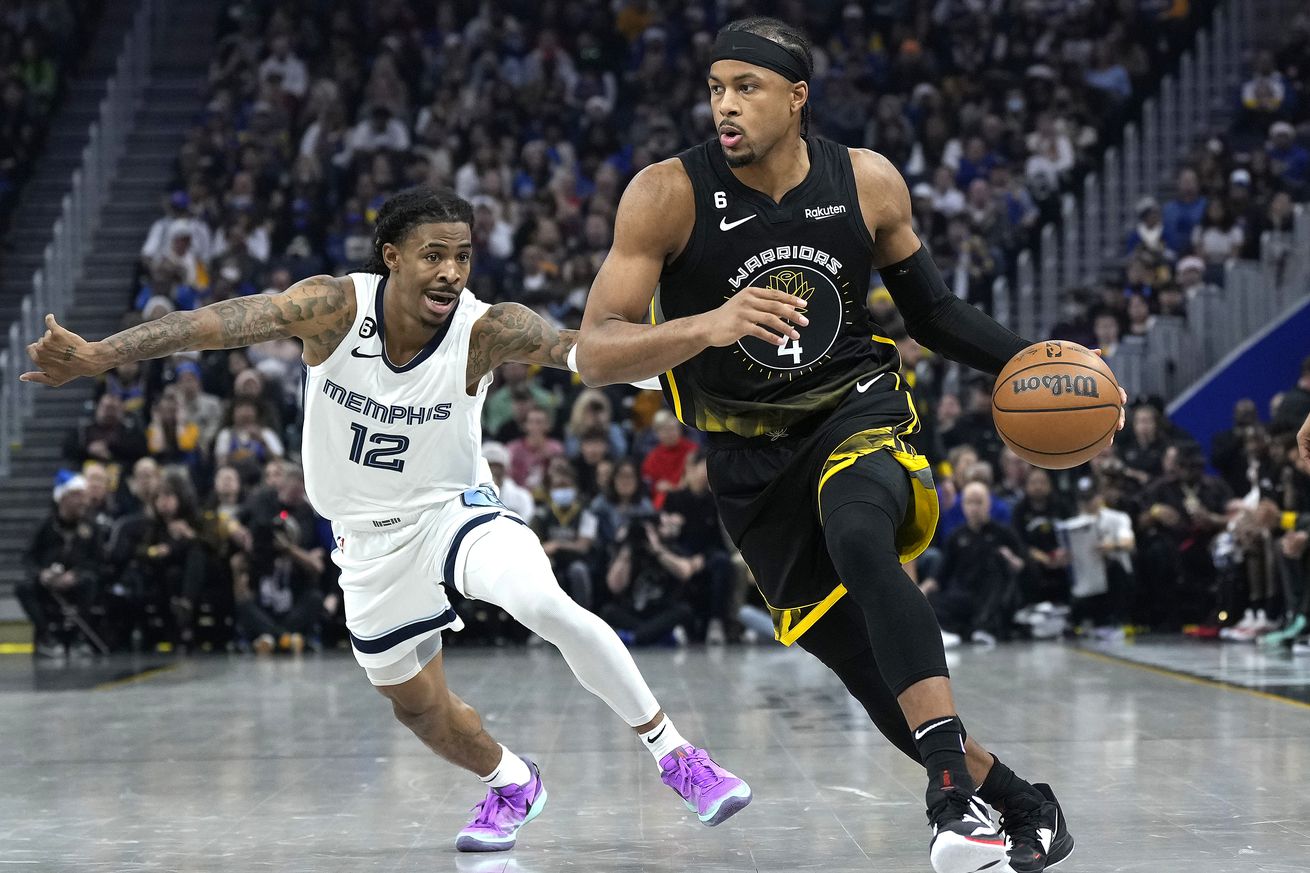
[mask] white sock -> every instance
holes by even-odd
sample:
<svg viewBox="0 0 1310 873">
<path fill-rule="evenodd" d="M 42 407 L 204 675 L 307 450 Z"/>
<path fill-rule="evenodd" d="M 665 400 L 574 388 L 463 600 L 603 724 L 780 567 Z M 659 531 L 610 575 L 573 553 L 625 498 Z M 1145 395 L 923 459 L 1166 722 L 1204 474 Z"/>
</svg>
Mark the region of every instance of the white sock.
<svg viewBox="0 0 1310 873">
<path fill-rule="evenodd" d="M 488 776 L 480 776 L 479 779 L 493 789 L 503 788 L 512 785 L 523 785 L 529 782 L 531 778 L 531 773 L 526 763 L 502 744 L 500 747 L 502 751 L 502 757 L 497 767 Z"/>
<path fill-rule="evenodd" d="M 644 747 L 650 751 L 657 763 L 677 748 L 689 744 L 679 732 L 671 720 L 666 715 L 650 730 L 639 735 Z"/>
</svg>

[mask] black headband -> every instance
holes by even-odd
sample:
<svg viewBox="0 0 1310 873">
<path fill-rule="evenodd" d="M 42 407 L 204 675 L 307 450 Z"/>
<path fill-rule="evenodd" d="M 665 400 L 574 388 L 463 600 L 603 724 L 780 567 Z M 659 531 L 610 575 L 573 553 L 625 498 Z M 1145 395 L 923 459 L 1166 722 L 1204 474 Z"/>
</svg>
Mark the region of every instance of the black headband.
<svg viewBox="0 0 1310 873">
<path fill-rule="evenodd" d="M 744 31 L 725 31 L 720 34 L 712 49 L 711 63 L 723 60 L 736 60 L 765 68 L 778 73 L 793 83 L 808 80 L 811 73 L 809 66 L 803 59 L 781 45 L 766 38 Z"/>
</svg>

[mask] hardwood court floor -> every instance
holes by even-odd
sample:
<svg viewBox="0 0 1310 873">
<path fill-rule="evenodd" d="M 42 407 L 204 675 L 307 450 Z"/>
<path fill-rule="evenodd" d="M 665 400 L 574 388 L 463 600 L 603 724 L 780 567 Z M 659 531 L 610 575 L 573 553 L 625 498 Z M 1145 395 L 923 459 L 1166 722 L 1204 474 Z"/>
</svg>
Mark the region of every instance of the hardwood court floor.
<svg viewBox="0 0 1310 873">
<path fill-rule="evenodd" d="M 659 781 L 653 761 L 615 717 L 577 684 L 553 649 L 451 649 L 446 663 L 453 688 L 482 711 L 492 735 L 539 762 L 551 796 L 544 815 L 521 832 L 518 848 L 506 855 L 462 856 L 453 851 L 453 837 L 483 793 L 475 779 L 432 757 L 398 723 L 347 654 L 267 659 L 219 656 L 168 662 L 120 660 L 95 666 L 36 667 L 27 657 L 0 657 L 0 871 L 198 871 L 557 873 L 784 871 L 928 871 L 921 770 L 890 748 L 823 667 L 802 652 L 770 647 L 639 651 L 638 661 L 681 731 L 753 784 L 754 804 L 713 831 L 700 825 Z M 1079 845 L 1060 872 L 1147 871 L 1151 873 L 1288 873 L 1310 869 L 1310 706 L 1220 685 L 1260 678 L 1251 658 L 1265 658 L 1283 687 L 1310 687 L 1310 658 L 1266 656 L 1181 641 L 1106 648 L 1113 659 L 1055 642 L 951 653 L 959 704 L 970 731 L 1024 775 L 1054 784 Z M 1209 679 L 1186 680 L 1159 670 L 1181 669 Z M 1119 659 L 1124 656 L 1155 665 L 1147 670 Z"/>
</svg>

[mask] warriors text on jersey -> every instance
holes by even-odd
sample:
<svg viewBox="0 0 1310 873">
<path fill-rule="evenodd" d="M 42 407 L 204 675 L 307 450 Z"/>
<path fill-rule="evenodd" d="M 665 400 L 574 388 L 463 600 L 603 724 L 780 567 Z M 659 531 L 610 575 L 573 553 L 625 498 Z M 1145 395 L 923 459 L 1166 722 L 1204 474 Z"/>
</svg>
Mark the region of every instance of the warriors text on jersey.
<svg viewBox="0 0 1310 873">
<path fill-rule="evenodd" d="M 664 268 L 650 314 L 655 323 L 714 310 L 735 293 L 748 286 L 774 288 L 806 299 L 808 325 L 796 328 L 801 336 L 780 346 L 749 336 L 726 348 L 709 348 L 660 377 L 668 401 L 681 421 L 704 431 L 731 432 L 748 438 L 782 430 L 800 420 L 833 410 L 855 384 L 900 367 L 893 342 L 877 335 L 865 302 L 872 272 L 872 240 L 861 214 L 850 157 L 846 147 L 816 137 L 808 140 L 811 167 L 805 179 L 778 203 L 735 179 L 715 139 L 678 155 L 693 185 L 696 215 L 694 229 L 684 251 Z"/>
<path fill-rule="evenodd" d="M 307 494 L 317 513 L 347 527 L 380 528 L 462 493 L 480 482 L 481 413 L 491 375 L 482 378 L 475 396 L 468 395 L 466 385 L 469 342 L 473 325 L 489 307 L 465 289 L 444 325 L 413 360 L 400 367 L 391 363 L 384 348 L 383 297 L 387 281 L 376 274 L 352 273 L 358 311 L 351 331 L 323 363 L 307 368 L 302 451 Z"/>
</svg>

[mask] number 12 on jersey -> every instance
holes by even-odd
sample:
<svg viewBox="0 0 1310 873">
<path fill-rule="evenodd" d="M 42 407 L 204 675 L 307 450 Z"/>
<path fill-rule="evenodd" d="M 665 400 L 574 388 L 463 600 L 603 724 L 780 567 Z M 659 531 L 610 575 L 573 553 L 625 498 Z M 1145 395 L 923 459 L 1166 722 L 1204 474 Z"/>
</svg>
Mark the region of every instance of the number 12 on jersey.
<svg viewBox="0 0 1310 873">
<path fill-rule="evenodd" d="M 407 436 L 375 433 L 370 436 L 365 426 L 354 422 L 350 426 L 353 433 L 349 461 L 371 468 L 403 472 L 405 462 L 403 458 L 393 457 L 407 451 L 411 442 Z M 366 452 L 364 450 L 366 442 L 379 446 Z"/>
</svg>

